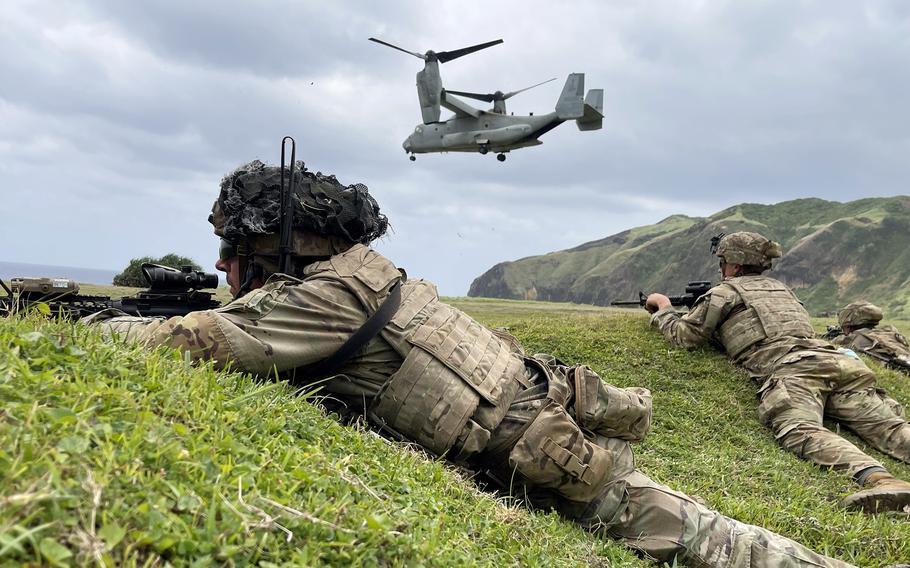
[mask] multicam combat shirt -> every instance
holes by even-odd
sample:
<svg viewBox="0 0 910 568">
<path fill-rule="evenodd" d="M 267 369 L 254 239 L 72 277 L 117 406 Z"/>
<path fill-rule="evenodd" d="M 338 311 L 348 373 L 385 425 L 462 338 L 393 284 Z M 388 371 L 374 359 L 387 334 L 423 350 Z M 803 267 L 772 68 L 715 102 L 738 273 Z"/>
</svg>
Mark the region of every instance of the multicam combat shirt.
<svg viewBox="0 0 910 568">
<path fill-rule="evenodd" d="M 781 325 L 809 330 L 801 336 L 786 335 L 759 339 L 739 353 L 731 354 L 735 363 L 741 365 L 756 377 L 767 377 L 783 357 L 792 351 L 811 349 L 833 350 L 830 343 L 810 337 L 812 330 L 808 315 L 804 309 L 797 309 L 792 303 L 798 303 L 786 287 L 778 281 L 764 276 L 744 276 L 727 279 L 699 298 L 688 313 L 682 314 L 669 306 L 654 313 L 651 317 L 651 323 L 659 328 L 668 341 L 679 347 L 692 348 L 709 342 L 722 347 L 729 352 L 731 343 L 743 337 L 722 336 L 719 329 L 730 319 L 736 317 L 746 321 L 741 326 L 745 333 Z M 760 300 L 755 306 L 748 307 L 739 288 L 750 283 L 760 284 L 771 291 L 758 290 L 752 294 Z M 787 322 L 782 321 L 782 316 L 775 313 L 775 302 L 779 302 L 786 312 Z"/>
<path fill-rule="evenodd" d="M 336 279 L 315 276 L 302 280 L 276 274 L 264 286 L 220 308 L 196 312 L 168 319 L 127 316 L 110 317 L 100 313 L 87 318 L 87 323 L 99 322 L 106 333 L 116 333 L 128 340 L 140 342 L 149 347 L 165 345 L 182 349 L 195 359 L 211 360 L 219 369 L 227 366 L 265 376 L 288 371 L 322 360 L 334 353 L 369 317 L 361 301 Z M 372 398 L 383 384 L 401 365 L 403 358 L 381 337 L 375 337 L 324 388 L 333 394 Z M 343 255 L 358 262 L 379 255 L 363 245 L 356 245 Z"/>
</svg>

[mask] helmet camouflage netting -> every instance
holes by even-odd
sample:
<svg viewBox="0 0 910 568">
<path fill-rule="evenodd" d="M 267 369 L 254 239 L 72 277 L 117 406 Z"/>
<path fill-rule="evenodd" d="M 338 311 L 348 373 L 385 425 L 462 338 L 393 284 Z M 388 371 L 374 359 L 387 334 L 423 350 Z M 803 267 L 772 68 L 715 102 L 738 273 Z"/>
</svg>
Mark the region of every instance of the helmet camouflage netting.
<svg viewBox="0 0 910 568">
<path fill-rule="evenodd" d="M 841 327 L 848 326 L 859 327 L 878 324 L 883 319 L 883 312 L 881 308 L 867 301 L 855 301 L 846 306 L 838 312 L 838 322 Z"/>
<path fill-rule="evenodd" d="M 342 185 L 335 176 L 306 171 L 303 161 L 297 161 L 292 200 L 294 207 L 293 227 L 322 235 L 340 237 L 350 242 L 367 244 L 386 233 L 388 221 L 375 200 L 369 195 L 367 186 L 362 184 Z M 257 159 L 237 168 L 221 180 L 221 191 L 208 220 L 215 226 L 215 233 L 231 241 L 239 241 L 246 237 L 278 233 L 280 229 L 280 207 L 281 167 L 266 165 Z M 287 171 L 284 178 L 290 179 Z"/>
<path fill-rule="evenodd" d="M 770 269 L 772 259 L 779 258 L 782 253 L 779 243 L 770 240 L 756 232 L 735 232 L 725 236 L 719 241 L 715 254 L 729 264 L 737 264 L 747 266 L 758 266 L 764 269 Z"/>
</svg>

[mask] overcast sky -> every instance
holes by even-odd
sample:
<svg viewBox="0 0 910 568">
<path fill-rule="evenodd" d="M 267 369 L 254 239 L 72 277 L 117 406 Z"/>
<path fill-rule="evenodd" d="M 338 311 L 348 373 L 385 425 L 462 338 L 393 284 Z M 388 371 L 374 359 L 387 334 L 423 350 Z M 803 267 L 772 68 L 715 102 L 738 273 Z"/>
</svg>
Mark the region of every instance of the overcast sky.
<svg viewBox="0 0 910 568">
<path fill-rule="evenodd" d="M 309 169 L 336 174 L 343 183 L 365 182 L 390 219 L 394 231 L 374 245 L 412 275 L 434 280 L 445 295 L 465 295 L 471 280 L 498 262 L 564 249 L 678 213 L 702 216 L 739 202 L 773 202 L 809 196 L 842 201 L 910 193 L 910 3 L 841 1 L 480 2 L 120 1 L 48 2 L 5 0 L 0 18 L 0 229 L 0 260 L 120 270 L 133 257 L 178 252 L 211 267 L 218 249 L 206 218 L 223 173 L 252 158 L 277 163 L 282 135 L 293 135 Z M 400 144 L 421 119 L 413 78 L 423 65 L 418 58 L 366 41 L 372 35 L 416 52 L 450 50 L 502 37 L 506 43 L 441 65 L 443 83 L 447 88 L 480 92 L 516 90 L 555 76 L 559 79 L 508 100 L 509 110 L 518 114 L 551 112 L 568 72 L 586 72 L 586 88 L 604 88 L 605 128 L 582 133 L 570 122 L 543 136 L 543 146 L 513 151 L 502 164 L 491 154 L 429 154 L 410 163 Z"/>
</svg>

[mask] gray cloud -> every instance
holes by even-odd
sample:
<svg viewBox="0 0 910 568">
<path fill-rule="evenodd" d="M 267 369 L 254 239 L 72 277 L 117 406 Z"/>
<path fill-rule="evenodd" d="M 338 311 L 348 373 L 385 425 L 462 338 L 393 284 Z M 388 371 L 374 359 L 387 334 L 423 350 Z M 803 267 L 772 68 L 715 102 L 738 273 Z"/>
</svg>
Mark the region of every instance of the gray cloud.
<svg viewBox="0 0 910 568">
<path fill-rule="evenodd" d="M 465 294 L 470 280 L 496 262 L 566 248 L 676 213 L 702 216 L 741 201 L 771 202 L 809 196 L 843 200 L 907 192 L 910 79 L 903 70 L 910 55 L 910 7 L 904 2 L 575 2 L 424 3 L 314 2 L 177 2 L 131 3 L 106 0 L 65 3 L 50 10 L 35 1 L 12 1 L 0 23 L 0 171 L 3 181 L 1 240 L 9 246 L 3 260 L 119 269 L 132 257 L 176 251 L 211 265 L 216 251 L 205 219 L 222 174 L 252 157 L 277 162 L 281 136 L 293 134 L 310 168 L 335 173 L 345 182 L 365 181 L 391 218 L 395 231 L 376 245 L 412 273 L 437 281 L 444 294 Z M 549 112 L 568 72 L 585 71 L 588 88 L 604 87 L 607 118 L 602 131 L 580 133 L 569 123 L 544 136 L 544 146 L 513 152 L 504 164 L 480 155 L 423 155 L 410 164 L 399 144 L 420 119 L 413 80 L 421 61 L 365 40 L 374 35 L 413 51 L 447 50 L 501 37 L 506 43 L 441 66 L 446 86 L 478 91 L 517 89 L 554 76 L 560 79 L 508 100 L 515 114 Z"/>
</svg>

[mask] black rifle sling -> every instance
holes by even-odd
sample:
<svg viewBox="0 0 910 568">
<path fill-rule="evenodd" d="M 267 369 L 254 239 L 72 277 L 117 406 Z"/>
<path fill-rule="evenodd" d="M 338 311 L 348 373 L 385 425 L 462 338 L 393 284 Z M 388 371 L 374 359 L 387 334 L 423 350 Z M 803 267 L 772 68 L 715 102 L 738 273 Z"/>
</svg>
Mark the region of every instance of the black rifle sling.
<svg viewBox="0 0 910 568">
<path fill-rule="evenodd" d="M 399 281 L 391 288 L 388 296 L 374 313 L 369 318 L 335 353 L 320 361 L 299 367 L 293 370 L 294 375 L 300 374 L 308 381 L 330 376 L 347 362 L 363 347 L 371 340 L 389 323 L 400 306 L 401 300 L 401 282 Z"/>
</svg>

